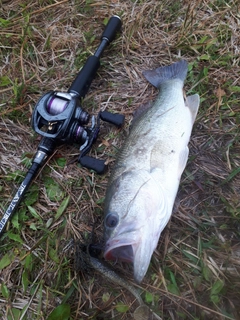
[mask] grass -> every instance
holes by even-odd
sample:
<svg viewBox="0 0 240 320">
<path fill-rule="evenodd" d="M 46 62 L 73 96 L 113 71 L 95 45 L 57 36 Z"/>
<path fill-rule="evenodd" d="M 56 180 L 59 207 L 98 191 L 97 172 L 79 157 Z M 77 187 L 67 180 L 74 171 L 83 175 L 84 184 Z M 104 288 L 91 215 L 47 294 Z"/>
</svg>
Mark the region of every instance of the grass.
<svg viewBox="0 0 240 320">
<path fill-rule="evenodd" d="M 182 178 L 171 221 L 163 232 L 146 276 L 140 287 L 144 301 L 164 320 L 189 319 L 240 319 L 239 294 L 240 288 L 239 239 L 240 235 L 239 178 L 240 157 L 239 136 L 240 109 L 239 62 L 240 39 L 239 20 L 239 4 L 237 0 L 227 1 L 184 2 L 180 4 L 173 0 L 155 1 L 35 1 L 3 0 L 0 21 L 1 30 L 0 123 L 0 206 L 2 215 L 24 176 L 40 140 L 30 127 L 30 120 L 33 108 L 41 95 L 50 90 L 66 91 L 80 68 L 98 46 L 100 36 L 107 18 L 114 14 L 121 15 L 123 23 L 122 33 L 105 52 L 101 60 L 102 65 L 83 104 L 88 112 L 96 114 L 100 108 L 125 114 L 126 118 L 125 128 L 121 130 L 104 125 L 91 154 L 107 160 L 111 169 L 118 149 L 124 139 L 134 111 L 141 104 L 153 99 L 158 93 L 140 76 L 143 70 L 171 63 L 181 56 L 189 61 L 189 71 L 185 87 L 187 94 L 200 93 L 201 104 L 190 143 L 190 157 Z M 28 319 L 73 319 L 130 319 L 138 304 L 128 291 L 109 282 L 92 269 L 76 272 L 72 255 L 62 250 L 72 238 L 85 242 L 89 241 L 94 226 L 96 240 L 101 241 L 103 235 L 102 214 L 105 191 L 109 174 L 101 176 L 82 168 L 71 162 L 78 154 L 78 147 L 62 145 L 54 154 L 35 180 L 1 240 L 0 255 L 0 317 L 5 320 Z M 131 267 L 115 265 L 115 269 L 131 282 Z"/>
</svg>

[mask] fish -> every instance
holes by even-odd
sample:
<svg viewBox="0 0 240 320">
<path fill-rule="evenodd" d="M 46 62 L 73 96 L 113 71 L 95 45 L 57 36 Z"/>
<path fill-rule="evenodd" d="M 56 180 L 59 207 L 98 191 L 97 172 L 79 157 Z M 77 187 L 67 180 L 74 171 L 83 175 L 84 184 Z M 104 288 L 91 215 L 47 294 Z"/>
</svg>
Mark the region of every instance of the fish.
<svg viewBox="0 0 240 320">
<path fill-rule="evenodd" d="M 188 71 L 188 63 L 183 59 L 170 65 L 151 70 L 144 71 L 143 75 L 149 83 L 158 89 L 159 93 L 155 101 L 141 112 L 132 122 L 129 132 L 118 155 L 110 177 L 105 196 L 104 215 L 104 235 L 105 239 L 104 256 L 106 260 L 122 261 L 132 263 L 134 280 L 138 283 L 142 281 L 148 269 L 152 255 L 157 246 L 161 234 L 171 217 L 173 208 L 181 177 L 187 163 L 189 152 L 188 144 L 199 107 L 200 99 L 198 94 L 191 95 L 186 97 L 183 91 L 184 82 Z"/>
</svg>

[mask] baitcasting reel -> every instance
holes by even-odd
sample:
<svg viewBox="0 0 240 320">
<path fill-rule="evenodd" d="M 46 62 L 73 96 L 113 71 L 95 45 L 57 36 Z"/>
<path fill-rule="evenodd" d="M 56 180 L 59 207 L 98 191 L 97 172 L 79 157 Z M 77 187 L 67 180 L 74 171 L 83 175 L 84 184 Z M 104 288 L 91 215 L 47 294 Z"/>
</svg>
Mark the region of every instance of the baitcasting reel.
<svg viewBox="0 0 240 320">
<path fill-rule="evenodd" d="M 89 113 L 88 113 L 81 108 L 79 99 L 75 94 L 50 91 L 40 99 L 35 107 L 32 118 L 32 127 L 36 132 L 46 138 L 52 139 L 56 141 L 56 143 L 75 143 L 80 144 L 80 154 L 78 162 L 83 166 L 93 170 L 100 174 L 105 171 L 105 167 L 104 160 L 96 159 L 85 155 L 90 151 L 91 147 L 98 135 L 100 128 L 100 119 L 113 124 L 118 127 L 121 127 L 124 121 L 124 116 L 119 114 L 113 114 L 107 111 L 99 112 L 97 117 L 94 116 L 90 117 Z M 91 117 L 91 125 L 88 126 Z"/>
</svg>

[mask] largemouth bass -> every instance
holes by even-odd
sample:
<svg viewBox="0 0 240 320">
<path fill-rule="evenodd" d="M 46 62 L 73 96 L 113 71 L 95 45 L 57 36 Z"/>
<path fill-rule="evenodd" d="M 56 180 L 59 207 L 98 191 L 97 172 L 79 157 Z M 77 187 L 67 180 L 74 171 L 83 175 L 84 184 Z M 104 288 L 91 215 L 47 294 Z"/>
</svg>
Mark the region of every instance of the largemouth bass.
<svg viewBox="0 0 240 320">
<path fill-rule="evenodd" d="M 162 231 L 170 219 L 181 176 L 187 162 L 189 152 L 188 145 L 192 129 L 197 113 L 199 105 L 199 95 L 197 94 L 184 98 L 183 91 L 183 86 L 188 70 L 187 62 L 183 60 L 171 65 L 143 72 L 146 79 L 160 91 L 154 103 L 134 119 L 128 136 L 120 152 L 112 172 L 106 194 L 104 224 L 106 241 L 104 255 L 106 260 L 125 261 L 133 263 L 134 277 L 137 282 L 141 282 L 147 271 L 153 252 L 156 247 Z"/>
</svg>

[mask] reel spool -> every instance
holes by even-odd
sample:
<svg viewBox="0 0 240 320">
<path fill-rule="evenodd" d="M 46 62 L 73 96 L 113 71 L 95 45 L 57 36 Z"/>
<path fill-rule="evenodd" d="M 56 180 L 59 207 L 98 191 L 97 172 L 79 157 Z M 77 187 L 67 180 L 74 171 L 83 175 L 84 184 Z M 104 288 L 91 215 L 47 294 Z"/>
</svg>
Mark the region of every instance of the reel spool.
<svg viewBox="0 0 240 320">
<path fill-rule="evenodd" d="M 56 139 L 58 143 L 68 143 L 72 142 L 79 143 L 84 143 L 86 139 L 87 134 L 83 126 L 87 124 L 90 118 L 89 114 L 82 109 L 79 102 L 78 98 L 68 93 L 62 93 L 51 91 L 44 95 L 40 99 L 36 105 L 32 117 L 32 126 L 35 131 L 39 134 L 45 137 Z"/>
</svg>

